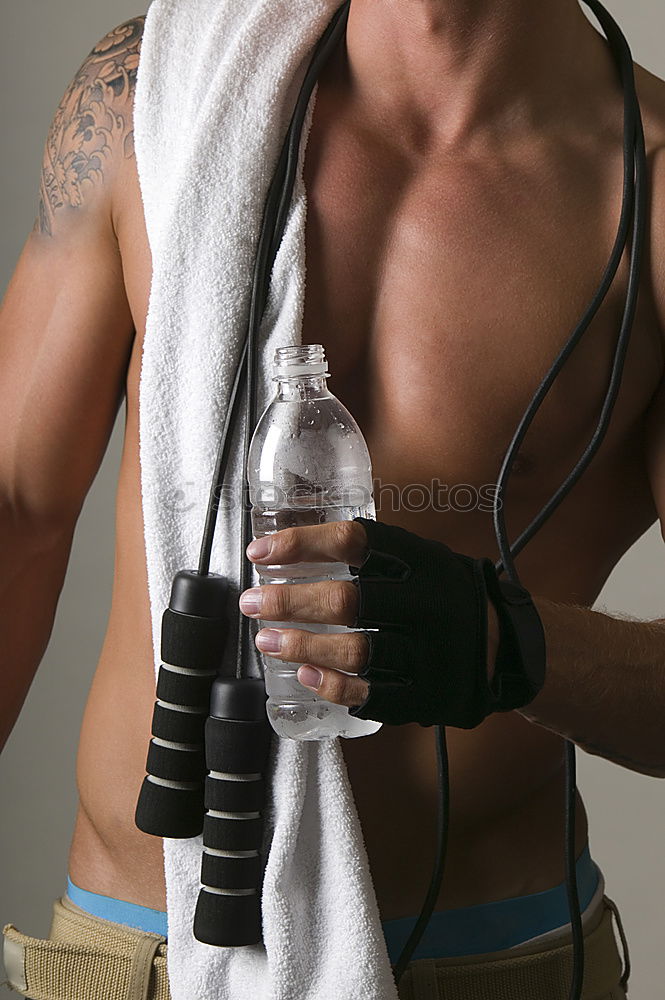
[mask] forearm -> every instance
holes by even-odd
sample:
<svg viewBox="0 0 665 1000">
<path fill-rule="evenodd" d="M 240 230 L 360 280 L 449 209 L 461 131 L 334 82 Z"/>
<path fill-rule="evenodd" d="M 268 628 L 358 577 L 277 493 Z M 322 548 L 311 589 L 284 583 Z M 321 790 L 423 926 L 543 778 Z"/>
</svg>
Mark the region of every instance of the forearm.
<svg viewBox="0 0 665 1000">
<path fill-rule="evenodd" d="M 587 608 L 555 604 L 547 600 L 535 599 L 544 626 L 547 646 L 547 669 L 545 685 L 537 697 L 520 712 L 527 719 L 572 740 L 586 750 L 641 773 L 665 777 L 665 621 L 642 622 L 619 619 Z"/>
<path fill-rule="evenodd" d="M 0 691 L 0 751 L 3 747 L 15 723 L 49 640 L 70 553 L 73 529 L 58 528 L 49 530 L 17 521 L 4 513 L 0 520 Z"/>
</svg>

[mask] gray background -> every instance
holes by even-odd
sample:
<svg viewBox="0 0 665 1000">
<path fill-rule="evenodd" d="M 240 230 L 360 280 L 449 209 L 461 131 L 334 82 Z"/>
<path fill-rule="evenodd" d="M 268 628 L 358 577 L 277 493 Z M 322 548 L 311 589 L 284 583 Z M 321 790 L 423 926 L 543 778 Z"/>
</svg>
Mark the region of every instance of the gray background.
<svg viewBox="0 0 665 1000">
<path fill-rule="evenodd" d="M 51 900 L 62 892 L 75 805 L 74 764 L 79 724 L 110 607 L 113 555 L 113 505 L 121 442 L 122 413 L 102 468 L 88 498 L 81 517 L 52 639 L 19 721 L 0 761 L 0 925 L 10 920 L 26 932 L 37 936 L 48 933 Z M 35 216 L 42 147 L 50 120 L 67 83 L 93 44 L 113 26 L 148 9 L 146 0 L 2 0 L 2 34 L 0 38 L 0 133 L 3 137 L 0 177 L 2 197 L 2 233 L 0 237 L 0 288 L 3 292 Z M 634 970 L 631 980 L 631 1000 L 650 1000 L 661 993 L 665 974 L 662 942 L 665 925 L 665 875 L 662 844 L 665 833 L 665 784 L 579 753 L 579 780 L 589 810 L 592 853 L 605 872 L 609 893 L 618 901 L 630 941 Z M 643 618 L 665 617 L 665 550 L 655 527 L 624 558 L 601 595 L 599 605 Z M 637 61 L 665 79 L 665 14 L 661 0 L 607 0 L 607 5 L 625 30 Z M 0 986 L 0 997 L 14 995 Z"/>
</svg>

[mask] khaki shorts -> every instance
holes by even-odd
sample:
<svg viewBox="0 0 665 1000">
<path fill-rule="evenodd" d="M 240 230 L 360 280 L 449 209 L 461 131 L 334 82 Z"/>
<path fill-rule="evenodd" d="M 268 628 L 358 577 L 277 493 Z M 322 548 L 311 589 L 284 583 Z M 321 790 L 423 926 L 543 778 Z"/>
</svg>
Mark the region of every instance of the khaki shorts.
<svg viewBox="0 0 665 1000">
<path fill-rule="evenodd" d="M 52 924 L 48 940 L 35 939 L 22 934 L 11 925 L 4 927 L 4 947 L 5 969 L 11 987 L 31 1000 L 170 1000 L 166 964 L 166 943 L 163 937 L 91 916 L 64 897 L 54 903 Z"/>
<path fill-rule="evenodd" d="M 572 945 L 570 929 L 545 934 L 541 939 L 500 952 L 466 957 L 423 959 L 410 963 L 399 981 L 399 1000 L 568 1000 L 572 971 Z M 583 1000 L 626 1000 L 629 965 L 627 944 L 616 905 L 606 896 L 599 896 L 597 905 L 585 912 L 584 935 L 585 966 Z M 620 957 L 613 927 L 613 917 L 616 921 L 624 956 Z"/>
<path fill-rule="evenodd" d="M 65 898 L 56 902 L 49 940 L 29 938 L 10 925 L 4 929 L 6 970 L 12 988 L 32 1000 L 169 1000 L 166 960 L 167 945 L 163 937 L 93 917 Z M 544 939 L 492 954 L 450 959 L 422 959 L 411 963 L 400 980 L 399 1000 L 567 1000 L 573 959 L 569 930 L 547 934 Z M 611 922 L 615 915 L 625 952 L 625 939 L 614 903 L 603 895 L 591 912 L 585 913 L 585 974 L 583 1000 L 622 1000 L 626 997 L 627 957 L 622 964 Z M 331 1000 L 356 1000 L 352 998 L 331 997 Z"/>
</svg>

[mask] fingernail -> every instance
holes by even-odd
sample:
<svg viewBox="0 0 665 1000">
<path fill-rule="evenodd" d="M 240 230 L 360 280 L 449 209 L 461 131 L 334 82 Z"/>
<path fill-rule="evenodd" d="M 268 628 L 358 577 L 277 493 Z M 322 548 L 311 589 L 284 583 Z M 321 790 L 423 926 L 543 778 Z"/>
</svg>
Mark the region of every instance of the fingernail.
<svg viewBox="0 0 665 1000">
<path fill-rule="evenodd" d="M 297 672 L 297 677 L 300 683 L 310 688 L 317 689 L 320 687 L 322 680 L 322 672 L 310 666 L 301 666 Z"/>
<path fill-rule="evenodd" d="M 263 629 L 257 634 L 256 641 L 257 646 L 262 650 L 266 652 L 277 652 L 281 649 L 282 636 L 280 631 L 275 629 Z"/>
<path fill-rule="evenodd" d="M 268 536 L 264 536 L 254 540 L 247 546 L 247 556 L 251 559 L 264 559 L 269 555 L 272 545 L 272 539 Z"/>
<path fill-rule="evenodd" d="M 246 591 L 240 596 L 239 603 L 240 609 L 249 616 L 256 615 L 260 612 L 262 601 L 262 591 L 258 588 L 254 588 Z"/>
</svg>

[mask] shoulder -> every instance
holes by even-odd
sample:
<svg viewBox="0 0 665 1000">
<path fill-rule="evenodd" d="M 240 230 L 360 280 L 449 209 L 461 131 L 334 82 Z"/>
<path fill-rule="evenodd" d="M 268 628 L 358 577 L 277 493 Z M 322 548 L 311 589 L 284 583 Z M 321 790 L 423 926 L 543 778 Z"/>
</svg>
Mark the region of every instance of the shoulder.
<svg viewBox="0 0 665 1000">
<path fill-rule="evenodd" d="M 117 105 L 131 102 L 135 88 L 141 45 L 145 22 L 145 14 L 131 19 L 114 28 L 98 41 L 86 58 L 74 79 L 73 86 L 80 89 L 96 91 L 95 96 L 110 104 Z"/>
<path fill-rule="evenodd" d="M 122 162 L 134 156 L 133 131 L 133 106 L 145 14 L 131 19 L 114 28 L 98 41 L 86 57 L 67 88 L 54 115 L 45 144 L 40 187 L 39 211 L 34 230 L 50 236 L 60 216 L 108 201 L 113 180 L 122 168 Z"/>
</svg>

